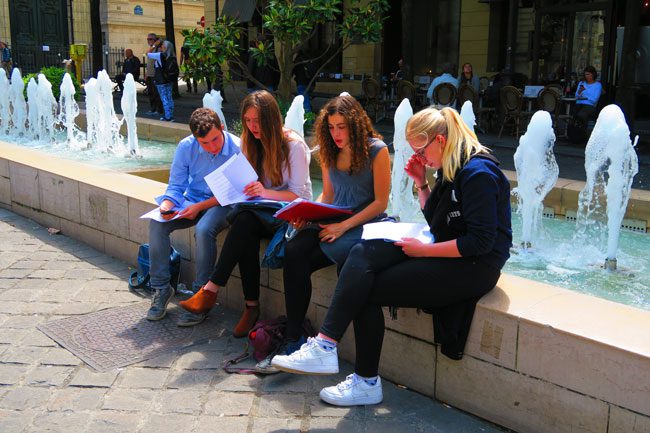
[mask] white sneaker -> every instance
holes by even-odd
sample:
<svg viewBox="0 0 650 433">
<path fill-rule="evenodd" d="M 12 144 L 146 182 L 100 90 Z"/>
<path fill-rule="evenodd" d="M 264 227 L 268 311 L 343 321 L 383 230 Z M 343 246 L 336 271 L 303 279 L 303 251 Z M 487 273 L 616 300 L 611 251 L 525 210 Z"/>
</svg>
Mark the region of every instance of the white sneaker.
<svg viewBox="0 0 650 433">
<path fill-rule="evenodd" d="M 318 343 L 316 339 L 310 337 L 298 350 L 289 355 L 278 355 L 273 357 L 272 361 L 272 365 L 278 369 L 287 372 L 301 374 L 334 374 L 338 373 L 338 359 L 336 347 L 330 350 L 326 350 Z"/>
<path fill-rule="evenodd" d="M 381 379 L 378 376 L 377 381 L 374 385 L 369 385 L 366 381 L 355 374 L 347 375 L 346 380 L 334 386 L 323 388 L 320 392 L 320 398 L 327 403 L 338 406 L 370 405 L 382 402 L 383 398 Z"/>
</svg>

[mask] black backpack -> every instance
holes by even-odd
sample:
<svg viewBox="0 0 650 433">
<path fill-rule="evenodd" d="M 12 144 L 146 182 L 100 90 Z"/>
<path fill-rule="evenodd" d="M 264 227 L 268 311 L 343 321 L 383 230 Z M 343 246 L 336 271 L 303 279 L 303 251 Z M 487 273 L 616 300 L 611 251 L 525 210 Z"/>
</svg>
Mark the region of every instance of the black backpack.
<svg viewBox="0 0 650 433">
<path fill-rule="evenodd" d="M 164 59 L 164 62 L 161 70 L 163 79 L 167 82 L 173 82 L 178 80 L 179 74 L 180 72 L 176 57 L 175 56 L 171 56 Z M 160 56 L 163 58 L 165 56 Z"/>
</svg>

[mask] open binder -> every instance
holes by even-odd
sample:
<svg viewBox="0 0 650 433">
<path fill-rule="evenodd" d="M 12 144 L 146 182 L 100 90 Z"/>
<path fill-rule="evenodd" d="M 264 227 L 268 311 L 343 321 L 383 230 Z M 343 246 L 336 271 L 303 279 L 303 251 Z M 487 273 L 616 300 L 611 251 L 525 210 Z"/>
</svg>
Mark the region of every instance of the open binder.
<svg viewBox="0 0 650 433">
<path fill-rule="evenodd" d="M 300 198 L 293 201 L 275 213 L 274 217 L 288 221 L 289 221 L 301 218 L 307 221 L 315 221 L 349 215 L 353 213 L 349 208 L 336 206 L 307 200 Z"/>
</svg>

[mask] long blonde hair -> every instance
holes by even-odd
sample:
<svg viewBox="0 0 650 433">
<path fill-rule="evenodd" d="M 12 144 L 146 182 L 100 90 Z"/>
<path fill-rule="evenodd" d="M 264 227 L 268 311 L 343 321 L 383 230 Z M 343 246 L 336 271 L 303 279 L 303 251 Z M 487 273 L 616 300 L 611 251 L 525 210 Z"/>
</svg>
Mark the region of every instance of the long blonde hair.
<svg viewBox="0 0 650 433">
<path fill-rule="evenodd" d="M 254 92 L 246 96 L 242 102 L 241 114 L 242 126 L 242 132 L 241 139 L 243 152 L 261 179 L 267 178 L 273 186 L 281 185 L 283 181 L 282 170 L 282 165 L 286 164 L 290 173 L 291 168 L 288 163 L 289 153 L 288 140 L 285 136 L 283 130 L 282 116 L 276 100 L 269 92 L 263 90 Z M 251 108 L 257 109 L 260 126 L 261 138 L 257 139 L 249 130 L 244 119 L 244 115 Z"/>
<path fill-rule="evenodd" d="M 406 136 L 407 140 L 420 136 L 425 136 L 427 145 L 437 134 L 446 137 L 446 145 L 443 150 L 441 166 L 443 176 L 446 181 L 452 182 L 458 170 L 469 160 L 472 155 L 483 152 L 488 153 L 489 149 L 480 144 L 474 132 L 469 129 L 456 110 L 446 107 L 440 110 L 430 107 L 416 113 L 408 122 L 406 128 Z"/>
</svg>

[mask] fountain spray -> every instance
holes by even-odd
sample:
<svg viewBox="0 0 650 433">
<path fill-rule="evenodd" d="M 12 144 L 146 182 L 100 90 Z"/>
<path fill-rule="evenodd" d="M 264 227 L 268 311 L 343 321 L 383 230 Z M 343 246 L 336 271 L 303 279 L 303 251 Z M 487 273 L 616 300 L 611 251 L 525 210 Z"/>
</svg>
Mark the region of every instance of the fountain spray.
<svg viewBox="0 0 650 433">
<path fill-rule="evenodd" d="M 634 175 L 638 172 L 638 159 L 634 148 L 638 140 L 638 135 L 633 144 L 630 138 L 630 131 L 622 111 L 618 106 L 612 104 L 605 107 L 600 113 L 586 147 L 585 156 L 586 184 L 579 196 L 579 207 L 577 217 L 577 230 L 575 238 L 588 239 L 592 230 L 599 229 L 606 219 L 607 235 L 607 249 L 604 267 L 609 271 L 617 268 L 616 255 L 619 240 L 620 226 L 624 216 L 629 198 Z M 603 213 L 603 205 L 607 207 Z"/>
<path fill-rule="evenodd" d="M 514 155 L 514 159 L 518 186 L 512 190 L 512 194 L 518 198 L 518 211 L 522 216 L 522 246 L 529 249 L 539 233 L 543 211 L 543 201 L 545 197 L 551 190 L 557 181 L 559 173 L 559 168 L 554 156 L 553 149 L 556 138 L 553 131 L 551 118 L 548 112 L 540 110 L 533 115 L 526 132 L 520 139 L 519 145 Z"/>
</svg>

